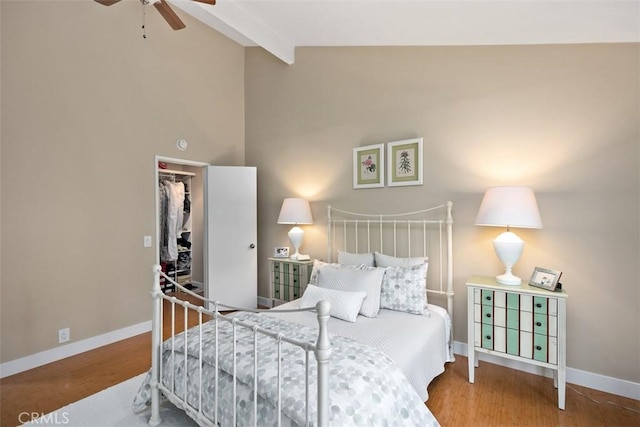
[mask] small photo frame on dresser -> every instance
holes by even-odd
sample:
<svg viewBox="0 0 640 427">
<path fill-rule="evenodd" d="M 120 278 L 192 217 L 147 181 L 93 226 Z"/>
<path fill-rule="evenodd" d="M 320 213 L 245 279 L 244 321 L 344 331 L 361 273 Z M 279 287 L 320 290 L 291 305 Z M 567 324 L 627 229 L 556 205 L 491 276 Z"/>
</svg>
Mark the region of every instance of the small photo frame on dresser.
<svg viewBox="0 0 640 427">
<path fill-rule="evenodd" d="M 531 277 L 529 281 L 529 285 L 545 289 L 551 291 L 555 291 L 558 286 L 559 282 L 562 272 L 555 270 L 538 267 L 535 267 Z"/>
<path fill-rule="evenodd" d="M 273 257 L 276 258 L 288 258 L 289 256 L 289 247 L 275 247 L 274 249 L 274 253 Z"/>
</svg>

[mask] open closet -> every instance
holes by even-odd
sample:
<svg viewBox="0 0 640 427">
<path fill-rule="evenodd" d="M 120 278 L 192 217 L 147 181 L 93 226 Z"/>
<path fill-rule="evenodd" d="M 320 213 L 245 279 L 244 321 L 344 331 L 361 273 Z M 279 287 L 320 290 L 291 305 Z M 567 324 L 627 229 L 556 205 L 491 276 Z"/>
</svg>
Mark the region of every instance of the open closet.
<svg viewBox="0 0 640 427">
<path fill-rule="evenodd" d="M 159 228 L 160 232 L 158 245 L 160 265 L 163 271 L 176 282 L 195 292 L 203 292 L 202 239 L 202 168 L 192 167 L 159 162 L 158 171 Z M 168 281 L 161 280 L 161 288 L 165 293 L 175 291 L 174 286 Z"/>
</svg>

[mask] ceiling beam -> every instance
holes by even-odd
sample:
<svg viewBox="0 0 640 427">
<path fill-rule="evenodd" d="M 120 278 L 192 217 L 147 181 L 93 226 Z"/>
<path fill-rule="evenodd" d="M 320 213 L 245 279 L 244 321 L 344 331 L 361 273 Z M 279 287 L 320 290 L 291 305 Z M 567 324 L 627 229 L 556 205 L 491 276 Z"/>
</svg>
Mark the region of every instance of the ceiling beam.
<svg viewBox="0 0 640 427">
<path fill-rule="evenodd" d="M 220 1 L 214 6 L 190 0 L 169 0 L 170 3 L 243 46 L 260 46 L 284 62 L 290 65 L 295 62 L 295 47 L 293 43 L 280 36 L 272 29 L 248 13 L 234 2 Z"/>
</svg>

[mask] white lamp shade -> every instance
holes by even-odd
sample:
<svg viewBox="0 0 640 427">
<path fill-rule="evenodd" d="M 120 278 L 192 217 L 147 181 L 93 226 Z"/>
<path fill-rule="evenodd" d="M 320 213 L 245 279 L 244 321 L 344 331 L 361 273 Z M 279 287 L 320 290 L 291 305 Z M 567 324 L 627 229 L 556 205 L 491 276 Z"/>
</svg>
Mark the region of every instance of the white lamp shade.
<svg viewBox="0 0 640 427">
<path fill-rule="evenodd" d="M 493 187 L 486 190 L 475 223 L 477 225 L 507 227 L 507 231 L 499 235 L 493 242 L 495 252 L 505 267 L 505 273 L 496 276 L 496 282 L 507 285 L 521 285 L 521 279 L 512 273 L 512 268 L 519 259 L 524 249 L 524 241 L 508 229 L 512 227 L 519 228 L 542 228 L 542 223 L 534 193 L 531 188 L 522 186 L 506 186 L 502 187 Z"/>
<path fill-rule="evenodd" d="M 475 222 L 476 225 L 509 227 L 520 228 L 542 228 L 542 223 L 534 193 L 530 187 L 520 186 L 504 186 L 502 187 L 492 187 L 486 190 L 479 210 Z"/>
<path fill-rule="evenodd" d="M 283 202 L 277 222 L 279 224 L 312 224 L 313 220 L 309 204 L 307 200 L 299 198 L 286 198 Z"/>
</svg>

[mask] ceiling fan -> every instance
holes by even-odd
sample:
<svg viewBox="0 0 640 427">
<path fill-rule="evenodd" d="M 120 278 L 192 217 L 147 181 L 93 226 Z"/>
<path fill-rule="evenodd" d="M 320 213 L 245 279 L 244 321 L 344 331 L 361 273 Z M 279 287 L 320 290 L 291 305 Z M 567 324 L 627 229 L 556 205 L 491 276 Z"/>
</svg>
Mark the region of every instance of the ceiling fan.
<svg viewBox="0 0 640 427">
<path fill-rule="evenodd" d="M 149 4 L 153 4 L 158 11 L 171 27 L 174 30 L 179 30 L 185 28 L 186 26 L 165 0 L 140 0 L 142 4 L 146 5 Z M 110 6 L 122 0 L 95 0 L 96 2 L 105 6 Z M 192 0 L 198 2 L 212 5 L 216 5 L 216 0 Z"/>
</svg>

